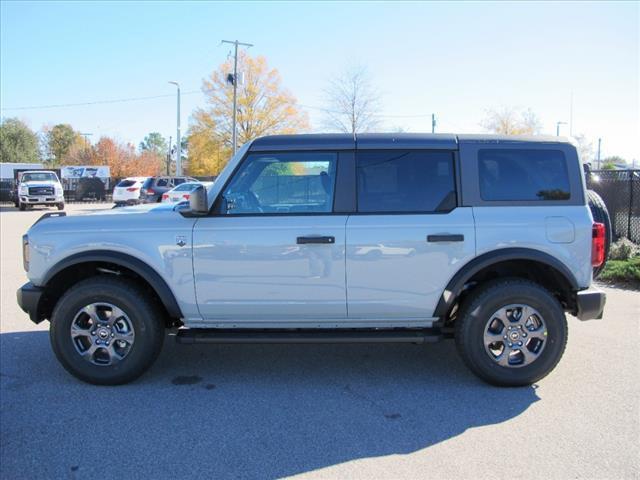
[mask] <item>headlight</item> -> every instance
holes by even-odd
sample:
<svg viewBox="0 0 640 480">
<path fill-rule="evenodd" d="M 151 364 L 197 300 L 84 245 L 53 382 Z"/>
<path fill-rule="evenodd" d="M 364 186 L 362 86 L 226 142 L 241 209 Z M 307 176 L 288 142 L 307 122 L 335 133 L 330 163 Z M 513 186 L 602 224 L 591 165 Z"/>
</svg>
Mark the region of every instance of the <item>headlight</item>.
<svg viewBox="0 0 640 480">
<path fill-rule="evenodd" d="M 28 272 L 29 270 L 29 244 L 28 235 L 24 234 L 22 238 L 22 246 L 23 260 L 23 264 L 24 270 Z"/>
<path fill-rule="evenodd" d="M 56 185 L 55 187 L 55 191 L 56 195 L 61 195 L 63 194 L 63 190 L 61 186 L 60 185 Z"/>
<path fill-rule="evenodd" d="M 21 185 L 19 188 L 19 193 L 22 194 L 27 194 L 28 192 L 28 187 L 25 185 Z"/>
</svg>

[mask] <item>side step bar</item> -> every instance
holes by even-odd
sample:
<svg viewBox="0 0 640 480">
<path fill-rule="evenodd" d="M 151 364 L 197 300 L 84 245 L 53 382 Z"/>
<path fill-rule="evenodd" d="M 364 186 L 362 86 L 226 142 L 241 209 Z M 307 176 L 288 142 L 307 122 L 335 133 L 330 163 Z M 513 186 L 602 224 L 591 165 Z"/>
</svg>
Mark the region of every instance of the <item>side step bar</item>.
<svg viewBox="0 0 640 480">
<path fill-rule="evenodd" d="M 176 339 L 177 343 L 186 344 L 250 344 L 254 343 L 269 344 L 291 343 L 306 344 L 341 343 L 410 343 L 419 344 L 438 342 L 443 337 L 438 330 L 346 330 L 335 329 L 331 330 L 319 329 L 295 330 L 217 329 L 194 329 L 182 328 L 177 331 Z"/>
</svg>

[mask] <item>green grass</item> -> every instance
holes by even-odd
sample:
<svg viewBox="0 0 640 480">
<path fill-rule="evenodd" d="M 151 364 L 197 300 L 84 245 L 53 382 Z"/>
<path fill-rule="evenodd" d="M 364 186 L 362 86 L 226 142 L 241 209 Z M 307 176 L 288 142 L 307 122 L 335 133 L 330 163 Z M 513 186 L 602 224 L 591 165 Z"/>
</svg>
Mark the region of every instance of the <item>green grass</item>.
<svg viewBox="0 0 640 480">
<path fill-rule="evenodd" d="M 600 275 L 598 279 L 601 280 L 613 282 L 626 282 L 636 284 L 640 284 L 640 255 L 626 260 L 609 260 Z"/>
</svg>

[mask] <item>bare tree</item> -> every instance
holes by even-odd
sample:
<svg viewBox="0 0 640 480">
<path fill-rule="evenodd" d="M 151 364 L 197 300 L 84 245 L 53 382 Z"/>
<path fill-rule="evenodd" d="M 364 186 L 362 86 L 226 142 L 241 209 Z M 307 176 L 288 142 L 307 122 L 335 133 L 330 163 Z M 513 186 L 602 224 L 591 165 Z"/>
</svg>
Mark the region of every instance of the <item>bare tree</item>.
<svg viewBox="0 0 640 480">
<path fill-rule="evenodd" d="M 325 91 L 327 107 L 324 122 L 327 128 L 346 133 L 355 133 L 371 131 L 377 127 L 379 123 L 377 115 L 380 109 L 380 94 L 372 87 L 369 74 L 366 68 L 360 66 L 350 68 L 334 80 L 330 81 L 329 86 Z"/>
<path fill-rule="evenodd" d="M 542 126 L 540 121 L 536 114 L 530 109 L 524 110 L 519 110 L 514 107 L 504 107 L 500 109 L 492 109 L 487 111 L 485 119 L 481 122 L 481 126 L 492 133 L 508 135 L 530 135 L 539 134 Z"/>
</svg>

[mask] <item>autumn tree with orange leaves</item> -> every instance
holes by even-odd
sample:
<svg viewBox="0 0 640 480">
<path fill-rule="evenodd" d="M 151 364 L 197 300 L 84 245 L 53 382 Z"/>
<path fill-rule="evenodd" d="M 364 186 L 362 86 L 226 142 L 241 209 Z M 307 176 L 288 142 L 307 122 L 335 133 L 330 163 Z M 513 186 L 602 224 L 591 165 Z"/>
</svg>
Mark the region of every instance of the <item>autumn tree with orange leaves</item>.
<svg viewBox="0 0 640 480">
<path fill-rule="evenodd" d="M 280 75 L 276 69 L 270 68 L 264 56 L 252 57 L 245 52 L 240 52 L 238 56 L 238 72 L 244 73 L 244 82 L 237 87 L 237 133 L 239 146 L 257 137 L 265 135 L 298 133 L 309 129 L 308 116 L 298 107 L 296 98 L 283 87 Z M 226 81 L 227 74 L 233 71 L 232 61 L 228 60 L 203 81 L 202 89 L 207 99 L 208 107 L 194 111 L 193 122 L 189 132 L 189 174 L 194 175 L 216 175 L 231 157 L 232 141 L 233 88 Z"/>
<path fill-rule="evenodd" d="M 130 176 L 151 176 L 160 174 L 163 166 L 163 160 L 161 156 L 151 151 L 144 151 L 138 154 L 132 144 L 122 144 L 109 137 L 104 136 L 94 145 L 84 145 L 71 149 L 68 156 L 68 165 L 92 165 L 109 166 L 111 177 L 120 178 Z"/>
</svg>

